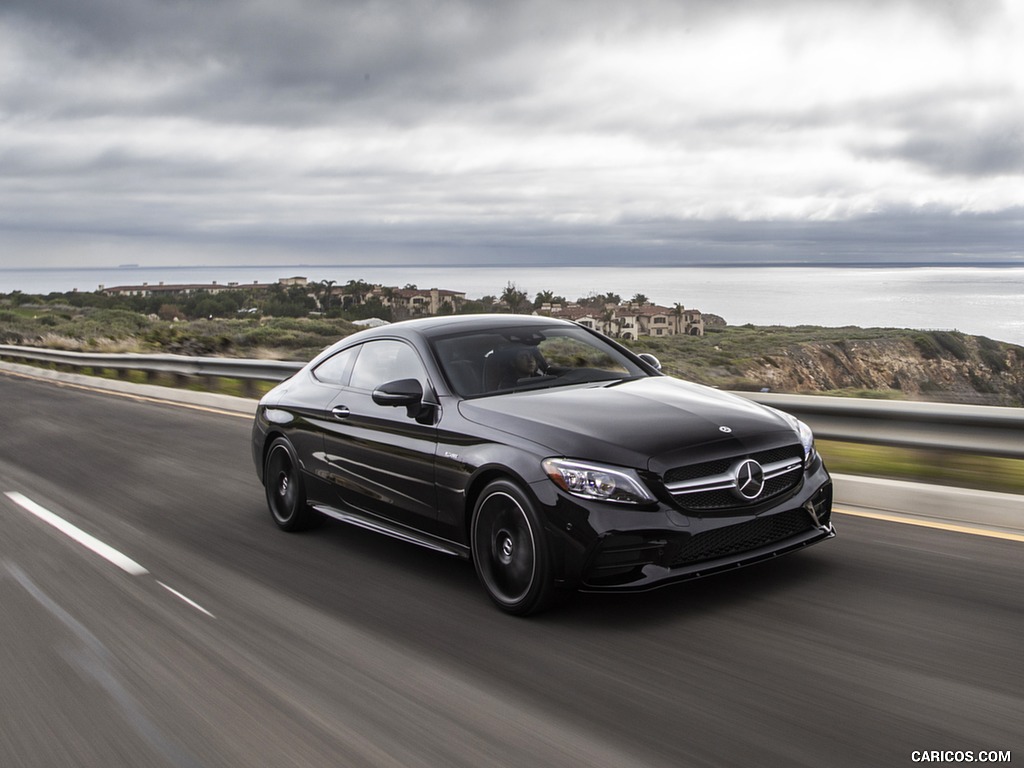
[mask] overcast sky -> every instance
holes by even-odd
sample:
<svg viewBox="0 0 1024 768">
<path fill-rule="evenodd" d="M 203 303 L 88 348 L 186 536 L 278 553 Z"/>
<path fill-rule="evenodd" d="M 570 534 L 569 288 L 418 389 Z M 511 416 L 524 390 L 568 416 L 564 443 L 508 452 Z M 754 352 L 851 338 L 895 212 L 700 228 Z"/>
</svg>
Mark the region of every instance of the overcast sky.
<svg viewBox="0 0 1024 768">
<path fill-rule="evenodd" d="M 1024 3 L 1017 0 L 615 0 L 610 2 L 473 0 L 4 0 L 0 6 L 0 267 L 223 264 L 526 263 L 530 264 L 974 260 L 1024 260 Z"/>
</svg>

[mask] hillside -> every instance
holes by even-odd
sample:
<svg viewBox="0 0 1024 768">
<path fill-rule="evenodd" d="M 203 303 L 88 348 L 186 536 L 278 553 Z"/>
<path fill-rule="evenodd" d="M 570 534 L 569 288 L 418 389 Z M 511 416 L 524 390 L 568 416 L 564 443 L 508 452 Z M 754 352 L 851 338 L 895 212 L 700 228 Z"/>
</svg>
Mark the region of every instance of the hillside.
<svg viewBox="0 0 1024 768">
<path fill-rule="evenodd" d="M 667 371 L 698 382 L 726 389 L 845 395 L 1014 406 L 1024 405 L 1024 347 L 954 332 L 889 329 L 831 328 L 804 326 L 793 328 L 741 326 L 714 330 L 705 336 L 635 342 L 634 348 L 658 355 Z"/>
</svg>

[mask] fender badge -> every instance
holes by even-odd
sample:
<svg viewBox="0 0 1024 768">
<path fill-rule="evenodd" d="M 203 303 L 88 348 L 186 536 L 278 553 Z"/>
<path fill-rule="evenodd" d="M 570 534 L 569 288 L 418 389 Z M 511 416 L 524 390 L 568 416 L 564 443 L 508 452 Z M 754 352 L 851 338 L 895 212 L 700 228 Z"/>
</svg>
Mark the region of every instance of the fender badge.
<svg viewBox="0 0 1024 768">
<path fill-rule="evenodd" d="M 730 433 L 733 431 L 730 427 L 726 426 L 721 426 L 720 425 L 719 430 L 724 433 Z"/>
</svg>

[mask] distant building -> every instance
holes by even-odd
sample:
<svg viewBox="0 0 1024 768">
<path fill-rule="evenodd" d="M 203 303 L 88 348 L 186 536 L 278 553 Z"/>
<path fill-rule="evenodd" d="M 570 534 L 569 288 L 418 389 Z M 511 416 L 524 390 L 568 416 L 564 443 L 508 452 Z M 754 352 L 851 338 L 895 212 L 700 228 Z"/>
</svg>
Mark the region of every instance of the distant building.
<svg viewBox="0 0 1024 768">
<path fill-rule="evenodd" d="M 382 306 L 392 309 L 397 317 L 407 317 L 458 313 L 466 302 L 466 293 L 434 288 L 429 289 L 395 288 L 376 286 L 366 295 L 365 300 L 378 299 Z"/>
<path fill-rule="evenodd" d="M 607 304 L 602 308 L 571 305 L 545 312 L 543 307 L 539 313 L 571 320 L 615 338 L 631 341 L 642 336 L 657 337 L 680 335 L 703 336 L 706 329 L 700 310 L 683 308 L 681 304 L 671 308 L 650 304 L 640 306 L 631 304 L 622 305 Z"/>
<path fill-rule="evenodd" d="M 252 284 L 242 285 L 236 282 L 220 284 L 215 281 L 209 284 L 166 284 L 162 282 L 155 284 L 144 283 L 137 285 L 118 286 L 107 288 L 100 285 L 98 291 L 109 296 L 140 296 L 144 297 L 159 296 L 187 296 L 198 293 L 204 293 L 215 294 L 227 291 L 235 291 L 243 289 L 266 290 L 271 288 L 273 284 L 262 284 L 255 280 Z M 287 278 L 280 280 L 278 284 L 285 285 L 306 285 L 306 278 Z"/>
</svg>

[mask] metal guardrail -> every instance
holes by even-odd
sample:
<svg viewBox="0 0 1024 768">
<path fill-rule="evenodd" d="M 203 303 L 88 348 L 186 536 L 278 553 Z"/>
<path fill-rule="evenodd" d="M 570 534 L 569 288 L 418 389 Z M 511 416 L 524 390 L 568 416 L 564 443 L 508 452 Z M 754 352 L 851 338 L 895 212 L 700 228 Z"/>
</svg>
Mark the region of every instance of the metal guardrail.
<svg viewBox="0 0 1024 768">
<path fill-rule="evenodd" d="M 753 400 L 785 411 L 805 421 L 813 430 L 817 438 L 900 447 L 935 449 L 1020 459 L 1024 457 L 1024 409 L 1020 408 L 897 401 L 882 401 L 821 396 L 809 396 L 760 393 L 738 393 Z"/>
<path fill-rule="evenodd" d="M 161 354 L 146 355 L 138 354 L 85 353 L 20 346 L 0 345 L 0 358 L 38 362 L 78 369 L 87 369 L 125 371 L 140 371 L 150 374 L 162 374 L 187 377 L 191 376 L 218 377 L 257 381 L 282 381 L 303 367 L 303 363 L 270 360 L 239 359 Z"/>
<path fill-rule="evenodd" d="M 1024 459 L 1024 409 L 1018 408 L 895 401 L 878 401 L 861 399 L 743 392 L 737 394 L 790 413 L 808 423 L 820 439 L 894 446 L 945 450 L 992 456 Z M 182 356 L 178 355 L 93 354 L 0 344 L 0 359 L 22 360 L 80 369 L 134 371 L 183 377 L 220 377 L 250 381 L 281 381 L 301 368 L 303 363 L 281 361 Z"/>
</svg>

